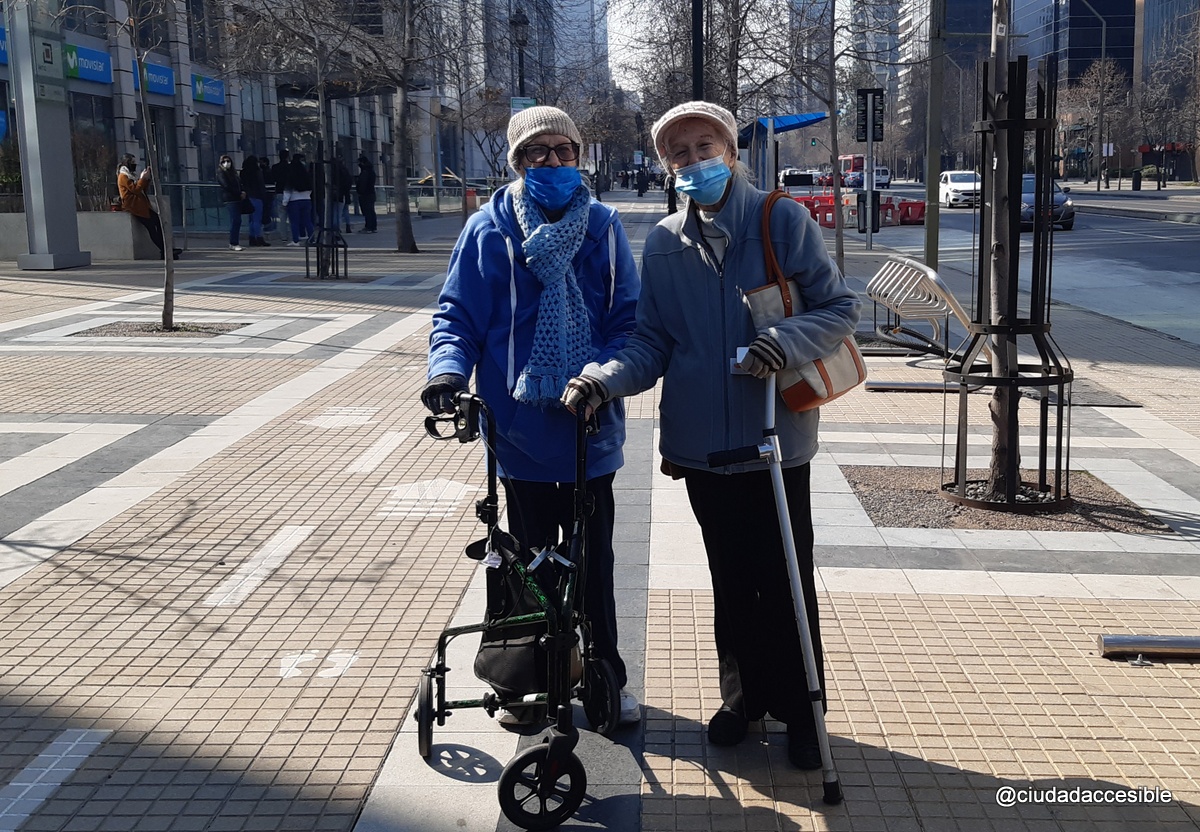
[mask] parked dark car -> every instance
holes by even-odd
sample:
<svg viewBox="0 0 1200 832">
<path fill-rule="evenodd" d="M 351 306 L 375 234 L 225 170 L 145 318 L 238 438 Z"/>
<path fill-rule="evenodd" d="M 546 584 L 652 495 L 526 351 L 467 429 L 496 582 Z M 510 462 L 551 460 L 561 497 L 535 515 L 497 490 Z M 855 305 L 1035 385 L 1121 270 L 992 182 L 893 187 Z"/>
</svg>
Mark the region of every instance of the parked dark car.
<svg viewBox="0 0 1200 832">
<path fill-rule="evenodd" d="M 1057 182 L 1051 182 L 1051 198 L 1053 205 L 1051 215 L 1051 225 L 1059 226 L 1064 232 L 1073 229 L 1075 219 L 1075 208 L 1068 194 L 1071 188 L 1059 186 Z M 1035 198 L 1035 177 L 1031 173 L 1022 176 L 1021 215 L 1021 230 L 1032 230 L 1034 225 L 1033 217 Z"/>
</svg>

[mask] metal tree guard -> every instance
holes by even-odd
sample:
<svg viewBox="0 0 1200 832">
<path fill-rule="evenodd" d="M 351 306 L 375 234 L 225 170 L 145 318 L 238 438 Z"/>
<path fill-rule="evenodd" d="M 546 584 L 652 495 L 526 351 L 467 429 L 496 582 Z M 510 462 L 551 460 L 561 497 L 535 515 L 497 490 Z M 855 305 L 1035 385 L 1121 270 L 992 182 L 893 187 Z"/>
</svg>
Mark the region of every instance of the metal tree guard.
<svg viewBox="0 0 1200 832">
<path fill-rule="evenodd" d="M 1074 372 L 1050 334 L 1050 307 L 1053 201 L 1051 195 L 1051 148 L 1055 121 L 1053 64 L 1048 79 L 1044 63 L 1039 66 L 1034 119 L 1026 117 L 1028 60 L 1021 56 L 1017 61 L 998 65 L 1007 71 L 1007 91 L 996 95 L 997 61 L 987 61 L 984 75 L 983 120 L 974 125 L 983 145 L 981 228 L 994 231 L 989 245 L 980 247 L 975 303 L 966 343 L 951 359 L 943 373 L 950 389 L 958 388 L 958 414 L 953 479 L 942 486 L 942 495 L 954 502 L 979 508 L 1026 513 L 1062 508 L 1070 504 L 1069 480 L 1070 390 Z M 993 493 L 991 479 L 968 481 L 968 397 L 971 390 L 993 389 L 993 463 L 1003 469 L 1003 493 Z M 1027 132 L 1033 135 L 1035 190 L 1033 197 L 1032 254 L 1028 309 L 1021 315 L 1019 287 L 1022 163 Z M 1037 403 L 1038 458 L 1035 481 L 1024 482 L 1021 475 L 1019 408 L 1025 390 Z M 999 246 L 1007 252 L 1005 292 L 991 296 Z M 1006 210 L 1008 223 L 993 227 L 992 214 Z M 986 345 L 991 344 L 992 362 L 978 360 Z M 993 166 L 998 151 L 1013 163 Z M 1005 175 L 1007 189 L 995 179 Z M 1005 239 L 994 238 L 1006 229 Z M 997 457 L 997 447 L 1008 452 Z M 1022 346 L 1027 360 L 1020 360 Z"/>
</svg>

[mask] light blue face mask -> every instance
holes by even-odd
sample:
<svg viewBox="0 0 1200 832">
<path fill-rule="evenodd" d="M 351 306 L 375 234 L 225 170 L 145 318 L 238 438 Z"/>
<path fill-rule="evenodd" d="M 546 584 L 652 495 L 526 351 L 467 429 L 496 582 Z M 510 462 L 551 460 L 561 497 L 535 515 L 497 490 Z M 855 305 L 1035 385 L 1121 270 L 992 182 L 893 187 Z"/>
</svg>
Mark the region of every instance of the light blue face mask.
<svg viewBox="0 0 1200 832">
<path fill-rule="evenodd" d="M 713 205 L 720 201 L 724 195 L 727 184 L 733 174 L 722 156 L 718 156 L 682 168 L 675 172 L 675 189 L 700 205 Z"/>
<path fill-rule="evenodd" d="M 547 209 L 557 211 L 564 209 L 580 186 L 582 181 L 577 167 L 561 165 L 557 167 L 548 166 L 529 168 L 525 171 L 525 186 L 536 203 Z"/>
</svg>

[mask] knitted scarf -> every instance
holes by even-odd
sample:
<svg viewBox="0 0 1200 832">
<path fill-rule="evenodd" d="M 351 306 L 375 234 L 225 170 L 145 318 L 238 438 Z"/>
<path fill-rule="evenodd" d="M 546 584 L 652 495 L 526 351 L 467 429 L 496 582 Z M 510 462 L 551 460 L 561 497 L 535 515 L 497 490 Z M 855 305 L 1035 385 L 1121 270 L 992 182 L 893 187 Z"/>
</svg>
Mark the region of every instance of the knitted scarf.
<svg viewBox="0 0 1200 832">
<path fill-rule="evenodd" d="M 558 402 L 567 382 L 595 357 L 596 351 L 591 342 L 591 324 L 571 261 L 583 243 L 589 210 L 590 196 L 587 187 L 580 187 L 571 199 L 562 218 L 554 223 L 547 222 L 541 209 L 523 186 L 514 195 L 513 202 L 515 214 L 524 237 L 522 249 L 529 268 L 542 285 L 533 344 L 528 363 L 519 376 L 512 394 L 517 401 L 540 406 Z"/>
</svg>

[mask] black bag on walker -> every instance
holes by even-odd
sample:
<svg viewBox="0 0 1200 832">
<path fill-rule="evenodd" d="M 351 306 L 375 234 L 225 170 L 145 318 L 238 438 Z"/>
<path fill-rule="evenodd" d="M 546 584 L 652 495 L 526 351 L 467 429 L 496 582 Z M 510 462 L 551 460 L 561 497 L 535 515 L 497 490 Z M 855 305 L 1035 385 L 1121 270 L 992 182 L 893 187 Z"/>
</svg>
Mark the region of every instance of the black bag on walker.
<svg viewBox="0 0 1200 832">
<path fill-rule="evenodd" d="M 483 631 L 480 647 L 474 663 L 474 673 L 480 680 L 489 683 L 498 694 L 510 702 L 529 694 L 545 692 L 548 678 L 546 650 L 538 641 L 548 628 L 544 620 L 516 626 L 496 626 Z M 533 592 L 526 586 L 511 563 L 511 558 L 520 557 L 524 565 L 531 561 L 530 553 L 520 553 L 519 543 L 510 535 L 497 530 L 492 539 L 500 557 L 500 564 L 486 569 L 487 621 L 498 625 L 510 617 L 526 615 L 545 611 Z"/>
</svg>

